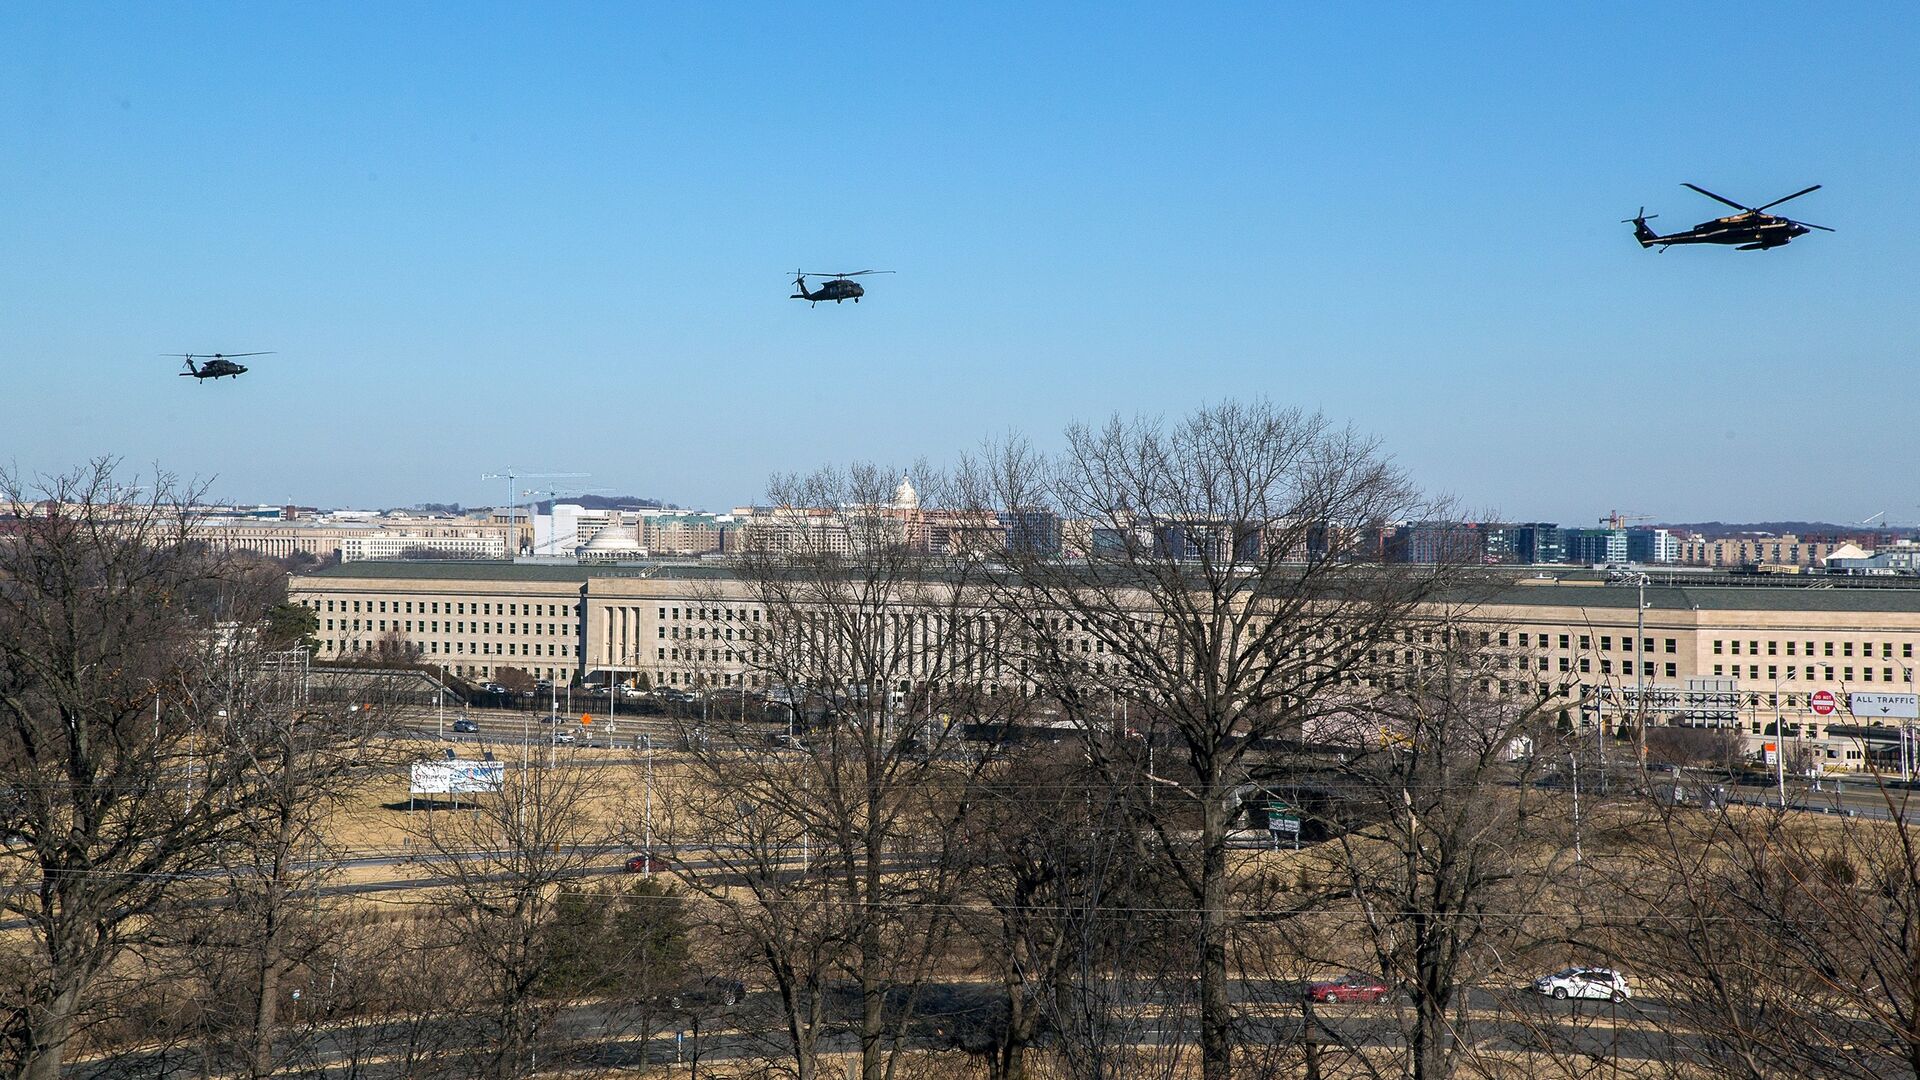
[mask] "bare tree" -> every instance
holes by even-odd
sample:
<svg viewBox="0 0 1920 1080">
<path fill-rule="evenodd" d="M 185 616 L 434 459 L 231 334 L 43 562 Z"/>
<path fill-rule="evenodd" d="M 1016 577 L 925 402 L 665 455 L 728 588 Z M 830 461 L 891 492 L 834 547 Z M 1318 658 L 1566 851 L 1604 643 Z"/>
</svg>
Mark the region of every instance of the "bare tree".
<svg viewBox="0 0 1920 1080">
<path fill-rule="evenodd" d="M 600 812 L 611 795 L 605 771 L 563 760 L 551 766 L 536 759 L 503 764 L 499 790 L 465 795 L 454 809 L 429 808 L 413 827 L 424 850 L 417 861 L 446 884 L 435 889 L 438 915 L 460 948 L 462 975 L 479 986 L 474 1019 L 484 1024 L 486 1055 L 476 1066 L 482 1075 L 498 1078 L 529 1076 L 538 1069 L 543 1050 L 550 1055 L 558 1049 L 550 1022 L 569 997 L 560 992 L 574 954 L 551 933 L 566 886 L 611 849 L 611 833 Z"/>
<path fill-rule="evenodd" d="M 1649 764 L 1693 768 L 1704 768 L 1727 772 L 1737 769 L 1745 757 L 1743 739 L 1739 731 L 1728 728 L 1705 728 L 1670 726 L 1650 726 L 1645 730 Z"/>
<path fill-rule="evenodd" d="M 774 813 L 764 795 L 785 786 L 773 770 L 758 770 L 734 789 L 710 786 L 706 780 L 732 781 L 732 774 L 697 767 L 691 771 L 702 780 L 688 787 L 671 817 L 663 817 L 662 837 L 685 861 L 709 862 L 712 867 L 679 872 L 691 891 L 705 901 L 698 911 L 700 932 L 720 951 L 765 976 L 779 1006 L 780 1034 L 767 1045 L 769 1057 L 786 1057 L 797 1080 L 811 1080 L 820 1075 L 818 1056 L 829 1025 L 829 984 L 844 949 L 845 912 L 836 901 L 833 883 L 809 871 L 809 839 L 797 813 Z M 796 789 L 803 782 L 798 768 L 786 776 Z"/>
<path fill-rule="evenodd" d="M 34 499 L 18 477 L 0 475 L 0 493 L 16 519 L 0 550 L 0 830 L 11 840 L 0 856 L 0 910 L 23 921 L 33 958 L 28 977 L 8 991 L 0 1021 L 0 1053 L 22 1077 L 46 1080 L 56 1076 L 93 984 L 171 901 L 202 888 L 201 872 L 220 870 L 270 807 L 322 791 L 363 766 L 353 748 L 365 743 L 372 714 L 296 707 L 262 666 L 258 637 L 276 595 L 189 539 L 195 493 L 161 474 L 143 489 L 117 479 L 113 462 L 102 460 L 85 470 L 44 481 Z"/>
<path fill-rule="evenodd" d="M 965 731 L 1000 727 L 1026 706 L 1023 696 L 993 692 L 995 628 L 976 599 L 972 567 L 930 555 L 919 531 L 921 509 L 896 506 L 892 473 L 860 467 L 775 480 L 771 494 L 776 513 L 806 524 L 830 507 L 837 523 L 830 529 L 797 525 L 780 543 L 751 546 L 736 560 L 734 581 L 711 589 L 676 650 L 704 682 L 740 677 L 776 693 L 791 711 L 795 734 L 774 754 L 766 751 L 772 731 L 743 711 L 734 718 L 711 710 L 686 733 L 692 792 L 681 800 L 682 845 L 699 844 L 715 871 L 689 879 L 716 901 L 781 993 L 796 1071 L 812 1076 L 814 1050 L 832 1011 L 820 995 L 830 974 L 852 982 L 863 1079 L 890 1076 L 917 997 L 952 932 L 957 860 L 954 840 L 984 758 L 962 747 Z"/>
<path fill-rule="evenodd" d="M 499 686 L 516 695 L 533 690 L 537 683 L 532 674 L 522 667 L 503 666 L 495 669 L 494 680 Z"/>
<path fill-rule="evenodd" d="M 1471 617 L 1471 608 L 1436 607 L 1435 614 L 1395 650 L 1381 650 L 1371 679 L 1380 690 L 1354 711 L 1352 732 L 1335 740 L 1351 749 L 1326 779 L 1336 789 L 1334 839 L 1313 862 L 1323 895 L 1351 899 L 1335 909 L 1373 955 L 1374 964 L 1413 1004 L 1405 1029 L 1407 1065 L 1391 1072 L 1421 1080 L 1445 1080 L 1473 1047 L 1467 1033 L 1464 990 L 1503 968 L 1503 960 L 1529 949 L 1534 936 L 1565 936 L 1569 928 L 1543 915 L 1525 925 L 1513 913 L 1535 911 L 1574 860 L 1559 802 L 1534 785 L 1536 764 L 1551 759 L 1553 690 L 1524 677 L 1515 680 L 1509 657 L 1491 643 L 1494 632 Z"/>
<path fill-rule="evenodd" d="M 1031 1049 L 1045 1042 L 1065 1075 L 1090 1080 L 1172 1074 L 1175 1045 L 1164 1044 L 1158 1073 L 1140 1053 L 1154 1024 L 1141 1004 L 1155 1000 L 1174 1013 L 1191 965 L 1181 946 L 1192 928 L 1161 888 L 1166 883 L 1146 842 L 1138 804 L 1146 796 L 1139 784 L 1114 785 L 1106 771 L 1091 766 L 1079 741 L 1015 748 L 986 776 L 974 809 L 962 824 L 968 925 L 988 977 L 999 987 L 1001 1005 L 982 1021 L 951 1020 L 959 1047 L 984 1059 L 993 1080 L 1023 1080 Z"/>
<path fill-rule="evenodd" d="M 1420 514 L 1414 490 L 1371 441 L 1319 417 L 1258 402 L 1203 408 L 1177 422 L 1113 420 L 1101 428 L 1070 427 L 1065 452 L 1049 459 L 1019 441 L 993 448 L 967 469 L 970 505 L 976 514 L 1005 513 L 1012 520 L 1004 545 L 981 559 L 1007 575 L 996 606 L 1018 624 L 1024 674 L 1085 730 L 1115 727 L 1137 716 L 1165 724 L 1183 780 L 1168 784 L 1146 818 L 1198 918 L 1200 1043 L 1206 1080 L 1227 1080 L 1235 1041 L 1227 955 L 1235 921 L 1227 846 L 1251 748 L 1301 735 L 1363 675 L 1369 651 L 1389 641 L 1445 577 L 1377 563 L 1381 524 Z M 1035 521 L 1059 520 L 1061 544 L 1036 540 Z"/>
<path fill-rule="evenodd" d="M 1831 818 L 1792 810 L 1666 806 L 1636 834 L 1614 879 L 1622 907 L 1634 912 L 1640 929 L 1627 944 L 1659 978 L 1678 1030 L 1696 1033 L 1681 1042 L 1683 1062 L 1716 1075 L 1749 1078 L 1792 1076 L 1823 1078 L 1920 1077 L 1920 849 L 1907 788 L 1879 782 L 1880 815 Z"/>
</svg>

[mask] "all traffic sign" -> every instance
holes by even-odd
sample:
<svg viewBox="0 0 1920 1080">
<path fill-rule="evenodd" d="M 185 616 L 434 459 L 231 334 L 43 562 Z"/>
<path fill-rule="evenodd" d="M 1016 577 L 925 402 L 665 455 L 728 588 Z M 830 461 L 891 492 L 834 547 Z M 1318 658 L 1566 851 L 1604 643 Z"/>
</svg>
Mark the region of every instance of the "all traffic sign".
<svg viewBox="0 0 1920 1080">
<path fill-rule="evenodd" d="M 1894 693 L 1852 692 L 1849 696 L 1850 711 L 1857 717 L 1877 719 L 1882 718 L 1898 718 L 1909 719 L 1920 718 L 1920 701 L 1914 694 Z"/>
<path fill-rule="evenodd" d="M 1836 708 L 1836 702 L 1832 693 L 1825 690 L 1815 691 L 1810 700 L 1811 709 L 1818 715 L 1825 716 L 1832 714 Z"/>
</svg>

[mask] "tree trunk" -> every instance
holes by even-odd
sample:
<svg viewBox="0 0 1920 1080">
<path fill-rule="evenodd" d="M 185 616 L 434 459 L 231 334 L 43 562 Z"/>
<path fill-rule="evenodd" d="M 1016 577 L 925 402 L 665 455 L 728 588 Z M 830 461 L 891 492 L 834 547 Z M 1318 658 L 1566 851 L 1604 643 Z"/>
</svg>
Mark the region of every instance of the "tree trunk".
<svg viewBox="0 0 1920 1080">
<path fill-rule="evenodd" d="M 1308 996 L 1302 1000 L 1302 1024 L 1303 1080 L 1321 1080 L 1321 1048 L 1317 1031 L 1317 1018 L 1312 999 Z"/>
<path fill-rule="evenodd" d="M 1230 1080 L 1233 1044 L 1227 961 L 1228 911 L 1226 852 L 1227 813 L 1217 775 L 1210 775 L 1202 786 L 1201 873 L 1199 973 L 1200 989 L 1200 1027 L 1203 1080 Z"/>
<path fill-rule="evenodd" d="M 285 966 L 278 954 L 278 933 L 273 933 L 267 959 L 260 969 L 252 1034 L 250 1060 L 250 1076 L 257 1078 L 271 1077 L 276 1070 L 274 1058 L 278 1007 L 278 993 Z"/>
<path fill-rule="evenodd" d="M 881 1046 L 885 1030 L 885 995 L 888 982 L 885 971 L 887 961 L 876 922 L 878 915 L 870 909 L 860 913 L 863 923 L 860 935 L 860 958 L 862 1005 L 860 1049 L 861 1057 L 860 1068 L 862 1080 L 884 1080 L 885 1060 Z M 865 873 L 863 896 L 869 904 L 878 891 L 879 852 L 877 844 L 869 842 L 866 848 L 868 863 Z"/>
<path fill-rule="evenodd" d="M 1032 1039 L 1033 1015 L 1022 993 L 1021 980 L 1013 974 L 1010 966 L 1008 975 L 1003 983 L 1008 1005 L 1008 1022 L 1005 1036 L 989 1060 L 991 1080 L 1025 1080 L 1025 1049 Z"/>
<path fill-rule="evenodd" d="M 1424 984 L 1416 1002 L 1416 1022 L 1412 1049 L 1413 1063 L 1412 1080 L 1445 1080 L 1450 1074 L 1454 1056 L 1446 1043 L 1451 1030 L 1447 1015 L 1451 997 L 1447 973 L 1441 972 L 1437 958 L 1426 958 L 1416 976 Z"/>
<path fill-rule="evenodd" d="M 79 980 L 73 980 L 49 998 L 45 1006 L 31 1020 L 28 1027 L 25 1062 L 19 1075 L 21 1080 L 59 1080 L 67 1041 L 71 1034 L 73 1020 L 80 1001 L 82 988 Z"/>
</svg>

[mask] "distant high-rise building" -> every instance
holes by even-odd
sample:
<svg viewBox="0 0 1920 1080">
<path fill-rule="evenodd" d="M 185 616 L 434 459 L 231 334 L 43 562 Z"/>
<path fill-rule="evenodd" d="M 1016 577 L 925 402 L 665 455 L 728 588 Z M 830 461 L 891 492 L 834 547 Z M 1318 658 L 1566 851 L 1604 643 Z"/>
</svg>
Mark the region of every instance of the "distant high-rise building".
<svg viewBox="0 0 1920 1080">
<path fill-rule="evenodd" d="M 1577 564 L 1626 564 L 1629 560 L 1627 531 L 1623 529 L 1589 528 L 1562 529 L 1562 538 L 1566 562 Z"/>
<path fill-rule="evenodd" d="M 1057 557 L 1062 551 L 1062 523 L 1058 514 L 1043 510 L 1023 510 L 1019 511 L 999 511 L 996 516 L 999 524 L 1004 531 L 1004 543 L 1007 551 Z"/>
<path fill-rule="evenodd" d="M 1823 564 L 1828 554 L 1844 542 L 1836 538 L 1802 538 L 1793 534 L 1743 534 L 1711 539 L 1698 537 L 1679 542 L 1676 561 L 1689 565 L 1734 568 L 1767 564 L 1806 567 L 1817 567 Z"/>
<path fill-rule="evenodd" d="M 1476 564 L 1486 561 L 1485 534 L 1475 523 L 1448 521 L 1407 522 L 1394 528 L 1389 545 L 1389 560 L 1420 564 Z"/>
<path fill-rule="evenodd" d="M 1679 539 L 1669 529 L 1653 527 L 1639 527 L 1627 529 L 1628 561 L 1644 563 L 1673 563 L 1679 561 Z"/>
<path fill-rule="evenodd" d="M 1483 523 L 1480 527 L 1483 538 L 1482 544 L 1484 561 L 1489 564 L 1511 564 L 1519 561 L 1517 552 L 1515 526 L 1501 523 Z"/>
<path fill-rule="evenodd" d="M 1537 522 L 1508 526 L 1512 539 L 1512 545 L 1517 562 L 1525 564 L 1552 564 L 1566 562 L 1566 554 L 1561 531 L 1557 524 Z"/>
</svg>

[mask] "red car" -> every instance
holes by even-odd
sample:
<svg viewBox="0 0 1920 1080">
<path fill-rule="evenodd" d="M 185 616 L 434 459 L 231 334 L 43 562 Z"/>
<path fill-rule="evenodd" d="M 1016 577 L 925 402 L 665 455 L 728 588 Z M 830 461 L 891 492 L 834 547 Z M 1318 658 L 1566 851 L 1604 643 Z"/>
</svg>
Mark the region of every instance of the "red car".
<svg viewBox="0 0 1920 1080">
<path fill-rule="evenodd" d="M 648 874 L 665 871 L 666 867 L 662 860 L 647 853 L 641 853 L 629 857 L 625 862 L 625 872 L 635 874 Z"/>
<path fill-rule="evenodd" d="M 1315 1002 L 1335 1003 L 1350 1002 L 1379 1002 L 1387 996 L 1389 988 L 1381 982 L 1370 977 L 1354 974 L 1327 981 L 1310 983 L 1307 988 L 1308 997 Z"/>
</svg>

